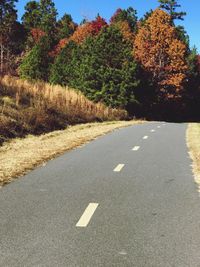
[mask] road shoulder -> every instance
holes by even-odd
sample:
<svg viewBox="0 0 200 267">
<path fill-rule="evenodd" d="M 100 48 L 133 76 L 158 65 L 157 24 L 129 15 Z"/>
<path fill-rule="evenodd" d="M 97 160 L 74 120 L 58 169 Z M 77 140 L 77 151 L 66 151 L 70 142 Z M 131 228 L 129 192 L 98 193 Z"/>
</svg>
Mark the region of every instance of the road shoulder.
<svg viewBox="0 0 200 267">
<path fill-rule="evenodd" d="M 191 123 L 188 125 L 187 134 L 187 144 L 189 149 L 189 153 L 191 158 L 193 162 L 192 166 L 193 170 L 193 172 L 196 184 L 197 184 L 200 193 L 200 123 Z"/>
<path fill-rule="evenodd" d="M 50 133 L 39 136 L 28 136 L 22 139 L 15 139 L 10 141 L 6 143 L 0 147 L 0 186 L 4 185 L 10 182 L 16 178 L 25 174 L 36 167 L 40 165 L 45 165 L 45 162 L 58 156 L 69 150 L 73 149 L 86 143 L 100 136 L 108 133 L 116 129 L 124 127 L 131 126 L 135 124 L 141 123 L 144 121 L 117 121 L 119 122 L 114 122 L 92 123 L 84 124 L 68 127 L 67 129 L 59 131 L 55 131 Z"/>
</svg>

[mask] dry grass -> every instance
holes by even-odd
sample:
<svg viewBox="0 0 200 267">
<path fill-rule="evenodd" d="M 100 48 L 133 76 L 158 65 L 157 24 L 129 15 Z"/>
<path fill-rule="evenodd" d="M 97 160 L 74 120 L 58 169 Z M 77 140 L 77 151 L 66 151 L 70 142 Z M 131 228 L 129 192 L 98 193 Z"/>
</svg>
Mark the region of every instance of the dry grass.
<svg viewBox="0 0 200 267">
<path fill-rule="evenodd" d="M 96 118 L 103 121 L 108 120 L 116 120 L 125 119 L 128 113 L 124 110 L 110 108 L 101 103 L 94 103 L 86 98 L 81 92 L 67 87 L 63 87 L 58 85 L 51 85 L 47 83 L 42 82 L 38 82 L 32 83 L 28 81 L 19 79 L 9 76 L 5 76 L 0 79 L 0 83 L 8 89 L 5 90 L 15 96 L 17 105 L 23 100 L 25 96 L 31 97 L 31 101 L 30 105 L 40 107 L 48 106 L 52 108 L 53 107 L 68 115 L 71 119 L 78 117 L 88 121 L 94 121 Z"/>
<path fill-rule="evenodd" d="M 127 112 L 123 110 L 107 108 L 103 103 L 94 103 L 90 101 L 79 91 L 68 88 L 64 88 L 60 86 L 55 86 L 42 82 L 37 82 L 33 83 L 8 76 L 0 77 L 0 144 L 11 138 L 22 137 L 28 134 L 41 134 L 57 130 L 65 129 L 67 126 L 81 123 L 85 123 L 99 121 L 109 121 L 127 119 Z"/>
<path fill-rule="evenodd" d="M 122 121 L 116 122 L 93 123 L 74 126 L 69 127 L 65 130 L 59 131 L 55 131 L 44 135 L 38 136 L 28 136 L 23 139 L 15 139 L 8 142 L 3 145 L 0 149 L 0 185 L 8 183 L 15 178 L 24 174 L 31 170 L 35 167 L 56 156 L 68 150 L 72 149 L 85 143 L 99 136 L 107 133 L 117 128 L 119 128 L 133 125 L 137 123 L 142 123 L 142 121 Z"/>
<path fill-rule="evenodd" d="M 200 192 L 200 123 L 190 123 L 187 130 L 187 143 L 189 150 L 190 156 L 193 161 L 193 171 L 195 179 L 195 181 L 198 187 L 198 191 Z"/>
</svg>

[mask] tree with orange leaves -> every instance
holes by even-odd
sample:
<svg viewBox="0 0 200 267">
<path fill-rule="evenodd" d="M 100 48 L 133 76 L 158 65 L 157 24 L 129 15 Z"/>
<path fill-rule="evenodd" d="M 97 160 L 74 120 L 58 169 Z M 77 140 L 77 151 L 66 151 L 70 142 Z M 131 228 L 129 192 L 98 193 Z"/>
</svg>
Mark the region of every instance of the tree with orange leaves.
<svg viewBox="0 0 200 267">
<path fill-rule="evenodd" d="M 79 44 L 83 43 L 86 38 L 90 36 L 94 36 L 98 34 L 103 27 L 107 26 L 107 24 L 105 20 L 99 16 L 97 16 L 97 17 L 94 21 L 88 22 L 87 22 L 84 24 L 79 26 L 73 35 L 68 39 L 71 41 L 73 41 Z"/>
<path fill-rule="evenodd" d="M 181 96 L 181 92 L 183 88 L 183 84 L 186 77 L 187 68 L 187 64 L 185 59 L 186 51 L 186 45 L 177 38 L 177 34 L 176 29 L 171 23 L 171 19 L 170 15 L 160 9 L 156 9 L 152 14 L 140 28 L 136 36 L 134 44 L 134 53 L 135 57 L 142 65 L 145 70 L 151 73 L 154 84 L 156 84 L 159 91 L 163 97 L 168 99 Z"/>
<path fill-rule="evenodd" d="M 96 19 L 90 22 L 87 22 L 77 27 L 76 31 L 68 38 L 64 38 L 60 40 L 56 46 L 54 48 L 52 52 L 51 50 L 50 56 L 54 57 L 58 55 L 63 48 L 71 41 L 72 41 L 80 45 L 81 44 L 89 37 L 98 35 L 102 28 L 107 26 L 105 19 L 104 19 L 98 15 Z"/>
</svg>

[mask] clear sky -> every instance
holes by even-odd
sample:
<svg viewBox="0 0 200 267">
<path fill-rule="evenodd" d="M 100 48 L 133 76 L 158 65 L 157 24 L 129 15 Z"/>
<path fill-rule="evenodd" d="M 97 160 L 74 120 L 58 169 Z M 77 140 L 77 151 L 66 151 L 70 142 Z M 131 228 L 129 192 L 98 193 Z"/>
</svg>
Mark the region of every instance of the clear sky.
<svg viewBox="0 0 200 267">
<path fill-rule="evenodd" d="M 98 12 L 103 17 L 109 21 L 110 18 L 117 8 L 127 8 L 131 6 L 138 11 L 138 16 L 139 18 L 148 10 L 156 8 L 158 4 L 157 0 L 100 0 L 102 1 L 96 0 L 54 0 L 57 9 L 60 17 L 65 13 L 71 14 L 75 22 L 79 23 L 85 16 L 89 19 L 93 19 Z M 182 10 L 187 12 L 184 22 L 179 23 L 184 25 L 190 37 L 191 46 L 195 45 L 198 49 L 199 54 L 200 52 L 200 0 L 180 0 L 179 2 L 182 6 Z M 26 0 L 18 0 L 17 8 L 19 20 L 23 13 L 25 4 L 29 1 Z"/>
</svg>

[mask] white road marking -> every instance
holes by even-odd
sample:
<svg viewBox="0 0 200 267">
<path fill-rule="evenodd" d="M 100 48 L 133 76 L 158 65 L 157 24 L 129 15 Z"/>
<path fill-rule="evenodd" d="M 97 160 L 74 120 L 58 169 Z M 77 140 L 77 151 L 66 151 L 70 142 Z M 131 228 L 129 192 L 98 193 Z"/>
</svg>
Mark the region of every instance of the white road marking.
<svg viewBox="0 0 200 267">
<path fill-rule="evenodd" d="M 161 128 L 161 126 L 157 126 L 157 128 Z"/>
<path fill-rule="evenodd" d="M 153 130 L 152 128 L 151 132 L 155 132 L 154 128 Z"/>
<path fill-rule="evenodd" d="M 112 171 L 116 172 L 120 172 L 125 165 L 126 164 L 118 164 L 117 167 Z"/>
<path fill-rule="evenodd" d="M 82 215 L 78 222 L 77 221 L 76 227 L 86 227 L 90 221 L 93 215 L 99 204 L 97 203 L 89 203 L 89 204 Z"/>
<path fill-rule="evenodd" d="M 143 139 L 148 139 L 148 136 L 144 136 Z"/>
<path fill-rule="evenodd" d="M 140 148 L 140 146 L 136 146 L 132 148 L 132 151 L 138 151 Z"/>
</svg>

